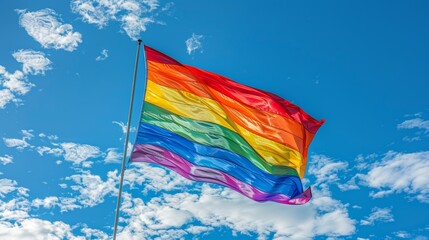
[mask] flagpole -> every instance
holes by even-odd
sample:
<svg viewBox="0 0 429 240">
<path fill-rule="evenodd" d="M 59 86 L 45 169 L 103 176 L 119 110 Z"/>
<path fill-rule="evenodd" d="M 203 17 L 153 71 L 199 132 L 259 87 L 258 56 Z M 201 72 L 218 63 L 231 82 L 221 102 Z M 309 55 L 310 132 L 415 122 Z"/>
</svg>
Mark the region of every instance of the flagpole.
<svg viewBox="0 0 429 240">
<path fill-rule="evenodd" d="M 117 201 L 115 217 L 114 226 L 113 240 L 116 240 L 117 229 L 119 214 L 120 206 L 122 191 L 124 174 L 126 166 L 126 160 L 128 144 L 129 134 L 131 121 L 133 104 L 134 100 L 135 87 L 137 75 L 139 57 L 141 44 L 142 40 L 140 39 L 139 38 L 138 43 L 135 63 L 133 80 L 131 94 L 130 104 L 128 118 L 127 128 L 125 141 L 123 155 L 121 172 L 120 179 L 119 192 Z"/>
</svg>

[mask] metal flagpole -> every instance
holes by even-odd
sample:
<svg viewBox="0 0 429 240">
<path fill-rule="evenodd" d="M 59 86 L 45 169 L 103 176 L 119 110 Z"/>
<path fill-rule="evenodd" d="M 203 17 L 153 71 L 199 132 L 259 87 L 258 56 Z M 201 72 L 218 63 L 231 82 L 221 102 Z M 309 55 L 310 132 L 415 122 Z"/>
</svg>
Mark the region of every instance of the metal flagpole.
<svg viewBox="0 0 429 240">
<path fill-rule="evenodd" d="M 128 144 L 129 134 L 131 121 L 132 111 L 134 99 L 135 88 L 137 73 L 139 57 L 142 39 L 138 39 L 138 44 L 135 63 L 134 71 L 134 75 L 133 79 L 131 96 L 130 103 L 128 119 L 126 136 L 125 140 L 123 156 L 121 172 L 120 180 L 119 191 L 116 208 L 116 212 L 115 216 L 114 227 L 113 240 L 116 240 L 117 229 L 119 214 L 120 206 L 122 191 L 123 181 L 126 164 L 126 160 Z"/>
</svg>

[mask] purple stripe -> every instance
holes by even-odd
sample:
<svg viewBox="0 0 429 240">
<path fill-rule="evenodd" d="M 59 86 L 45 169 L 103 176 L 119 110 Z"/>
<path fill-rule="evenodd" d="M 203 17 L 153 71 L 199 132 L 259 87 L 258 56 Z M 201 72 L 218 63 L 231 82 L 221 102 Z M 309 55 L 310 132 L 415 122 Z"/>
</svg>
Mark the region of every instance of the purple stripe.
<svg viewBox="0 0 429 240">
<path fill-rule="evenodd" d="M 184 177 L 191 180 L 219 184 L 230 188 L 240 193 L 253 200 L 262 202 L 267 201 L 273 201 L 285 204 L 298 205 L 308 202 L 311 198 L 311 189 L 309 188 L 301 194 L 291 199 L 290 197 L 283 194 L 274 193 L 272 194 L 263 192 L 258 189 L 235 178 L 221 171 L 205 167 L 194 165 L 181 157 L 163 148 L 157 146 L 145 144 L 136 144 L 134 147 L 133 157 L 131 161 L 136 162 L 148 162 L 162 165 L 178 173 Z"/>
</svg>

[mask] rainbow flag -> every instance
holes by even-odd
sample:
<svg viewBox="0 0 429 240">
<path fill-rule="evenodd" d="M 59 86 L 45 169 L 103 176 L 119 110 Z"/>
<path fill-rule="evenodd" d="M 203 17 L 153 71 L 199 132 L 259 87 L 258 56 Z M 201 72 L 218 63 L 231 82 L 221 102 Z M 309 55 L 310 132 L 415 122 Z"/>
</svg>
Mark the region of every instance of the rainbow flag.
<svg viewBox="0 0 429 240">
<path fill-rule="evenodd" d="M 147 162 L 159 164 L 175 171 L 184 177 L 192 180 L 219 184 L 230 188 L 256 201 L 272 201 L 288 204 L 303 204 L 311 199 L 311 189 L 304 190 L 301 182 L 306 170 L 307 154 L 310 143 L 318 129 L 324 123 L 311 117 L 298 107 L 274 94 L 240 84 L 220 75 L 182 64 L 162 53 L 145 46 L 147 65 L 147 84 L 140 124 L 130 162 Z"/>
</svg>

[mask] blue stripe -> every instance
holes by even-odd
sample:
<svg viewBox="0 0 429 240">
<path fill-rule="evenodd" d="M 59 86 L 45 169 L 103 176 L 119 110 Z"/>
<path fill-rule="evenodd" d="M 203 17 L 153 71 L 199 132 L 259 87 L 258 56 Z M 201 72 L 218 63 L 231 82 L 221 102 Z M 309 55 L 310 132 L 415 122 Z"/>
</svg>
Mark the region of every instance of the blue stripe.
<svg viewBox="0 0 429 240">
<path fill-rule="evenodd" d="M 147 123 L 140 123 L 138 135 L 136 140 L 136 144 L 152 144 L 163 148 L 180 156 L 195 165 L 215 169 L 221 171 L 230 175 L 241 181 L 253 186 L 266 193 L 279 193 L 293 197 L 303 192 L 301 180 L 295 176 L 278 176 L 269 174 L 258 168 L 245 158 L 240 155 L 234 153 L 220 148 L 212 147 L 193 142 L 170 131 Z"/>
</svg>

